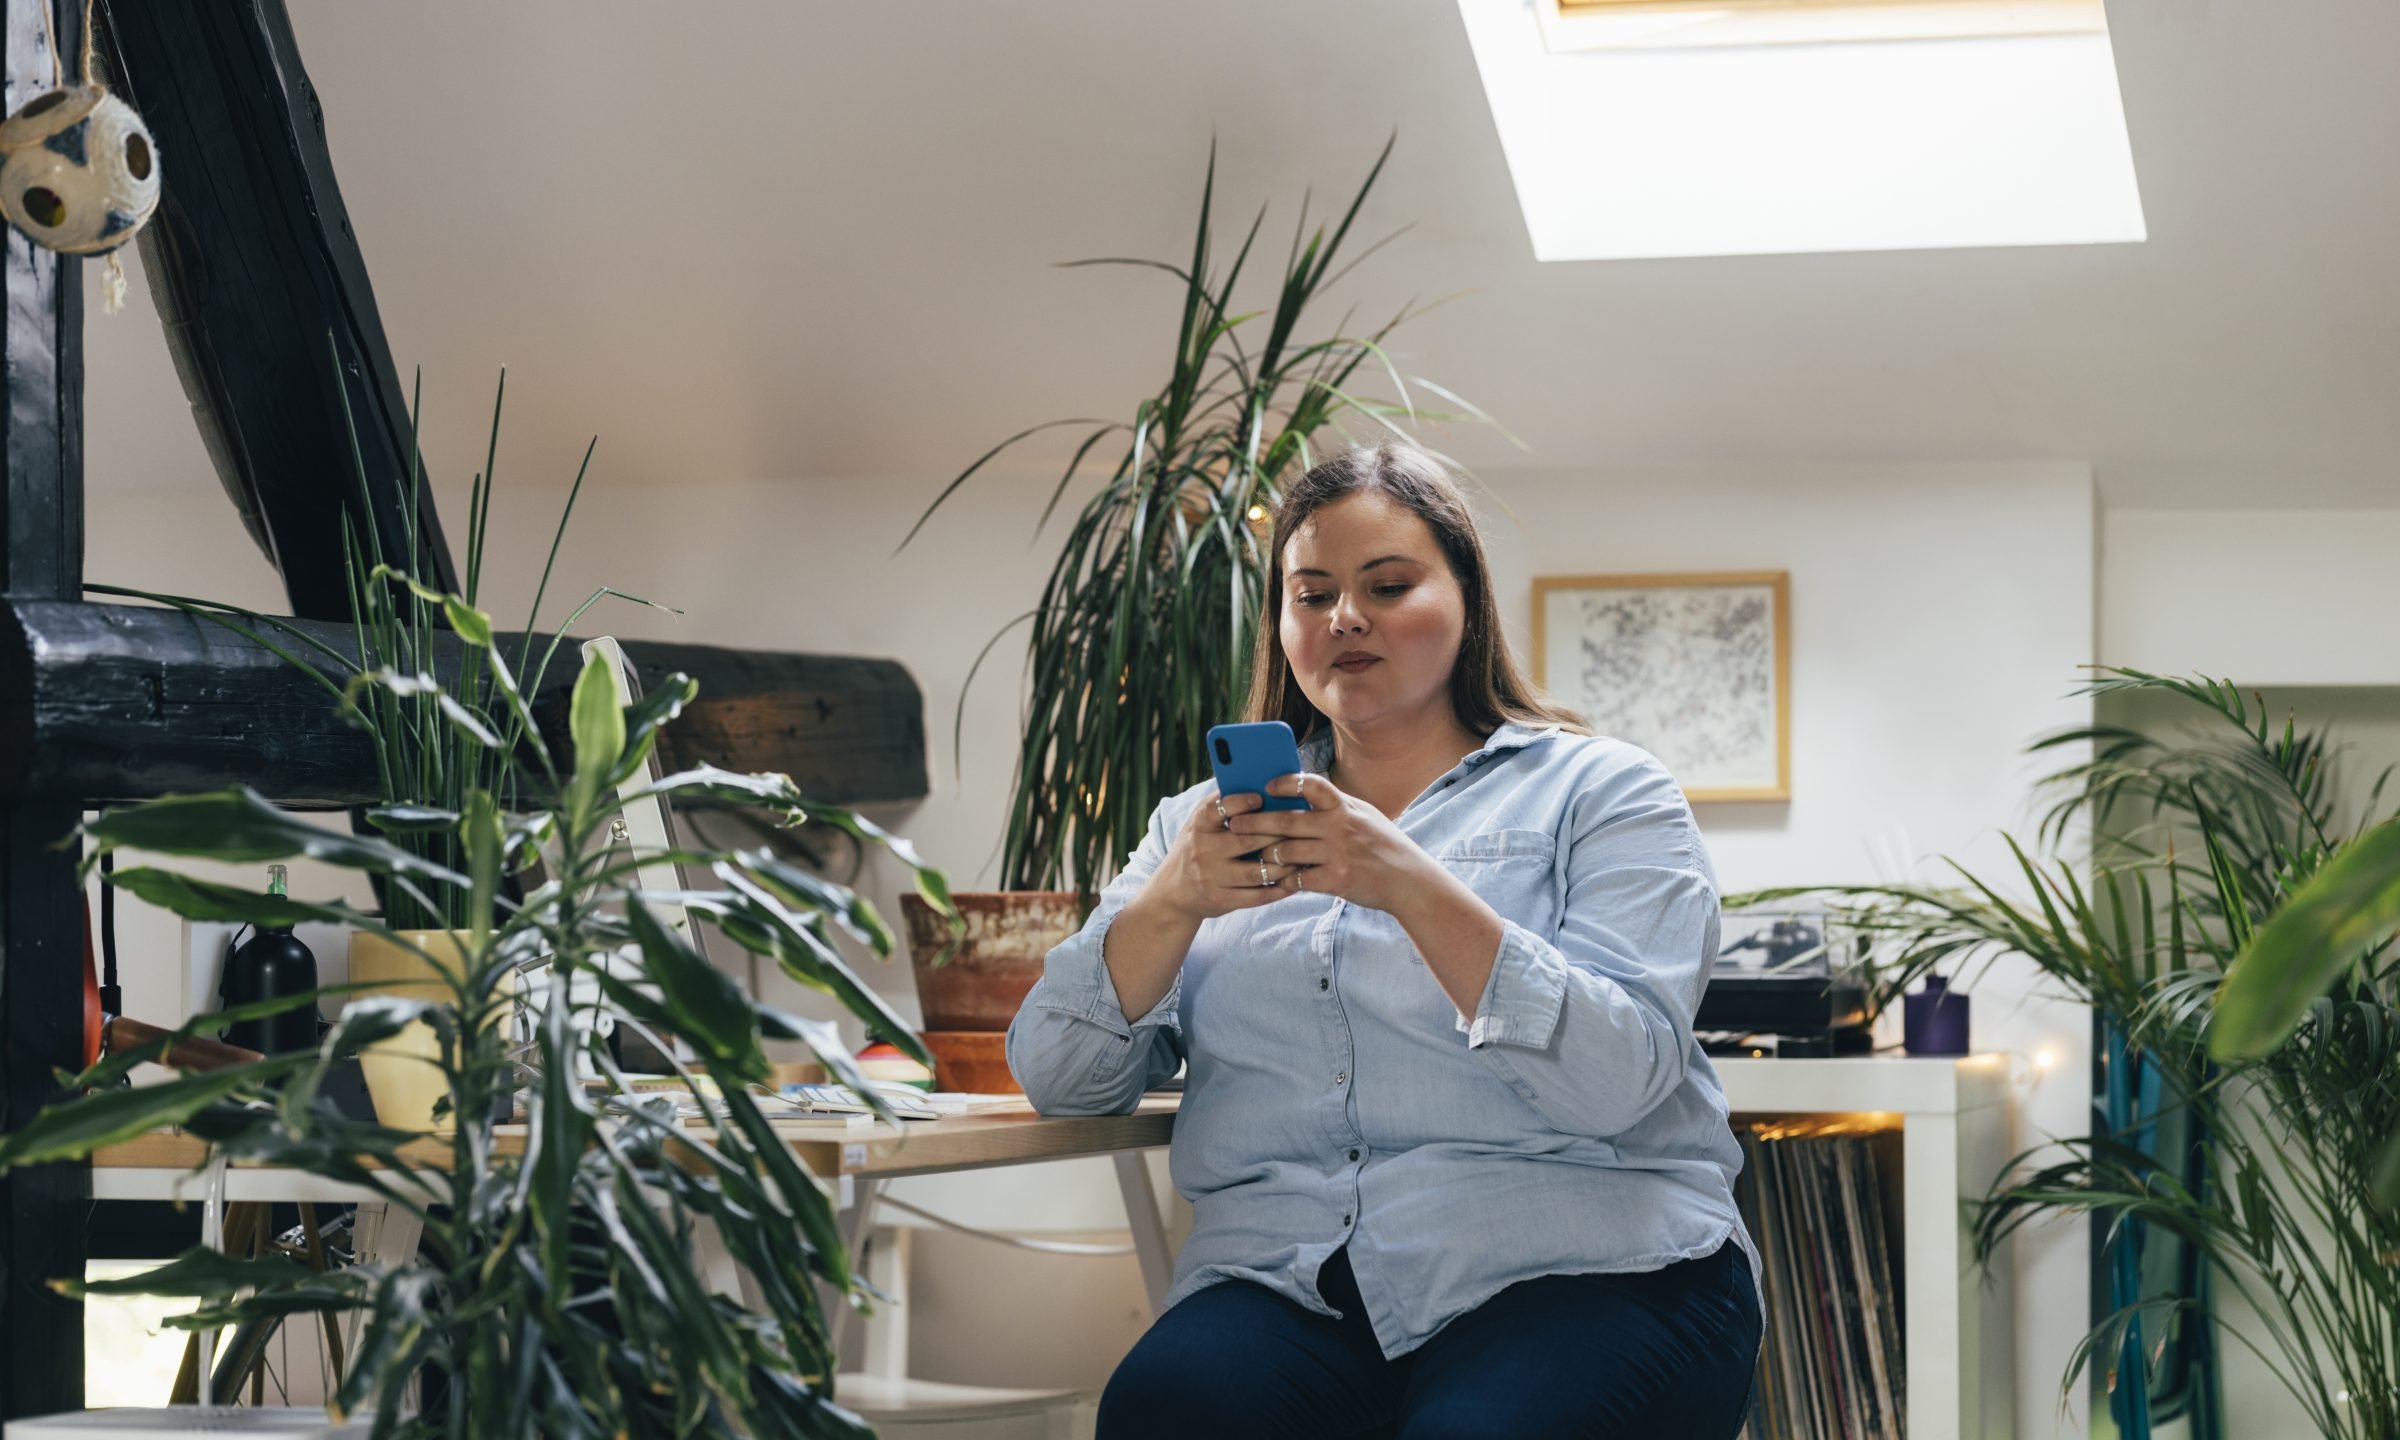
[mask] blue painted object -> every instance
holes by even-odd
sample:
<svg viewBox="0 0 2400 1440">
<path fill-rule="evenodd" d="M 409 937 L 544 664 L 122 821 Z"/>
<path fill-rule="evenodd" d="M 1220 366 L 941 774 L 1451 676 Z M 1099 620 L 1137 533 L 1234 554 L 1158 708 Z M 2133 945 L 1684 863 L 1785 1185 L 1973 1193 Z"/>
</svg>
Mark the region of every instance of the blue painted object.
<svg viewBox="0 0 2400 1440">
<path fill-rule="evenodd" d="M 1283 720 L 1217 725 L 1208 732 L 1206 743 L 1221 795 L 1258 794 L 1264 797 L 1263 809 L 1271 811 L 1304 810 L 1310 808 L 1302 798 L 1267 795 L 1265 787 L 1273 778 L 1300 773 L 1303 769 L 1293 732 Z"/>
</svg>

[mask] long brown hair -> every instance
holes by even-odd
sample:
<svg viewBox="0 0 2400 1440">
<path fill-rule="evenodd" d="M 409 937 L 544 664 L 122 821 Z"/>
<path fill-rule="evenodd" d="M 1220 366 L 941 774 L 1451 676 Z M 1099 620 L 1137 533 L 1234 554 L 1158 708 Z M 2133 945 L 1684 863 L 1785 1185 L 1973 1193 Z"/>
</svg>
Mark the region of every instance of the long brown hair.
<svg viewBox="0 0 2400 1440">
<path fill-rule="evenodd" d="M 1383 494 L 1414 512 L 1431 529 L 1464 596 L 1464 629 L 1449 685 L 1454 716 L 1467 732 L 1484 737 L 1504 722 L 1556 725 L 1579 734 L 1592 733 L 1580 715 L 1547 699 L 1526 678 L 1507 649 L 1481 537 L 1460 488 L 1429 455 L 1409 445 L 1389 444 L 1357 449 L 1321 462 L 1285 490 L 1273 519 L 1268 570 L 1255 646 L 1246 719 L 1285 721 L 1304 740 L 1327 722 L 1294 678 L 1279 638 L 1285 586 L 1284 553 L 1292 534 L 1322 507 L 1365 490 Z"/>
</svg>

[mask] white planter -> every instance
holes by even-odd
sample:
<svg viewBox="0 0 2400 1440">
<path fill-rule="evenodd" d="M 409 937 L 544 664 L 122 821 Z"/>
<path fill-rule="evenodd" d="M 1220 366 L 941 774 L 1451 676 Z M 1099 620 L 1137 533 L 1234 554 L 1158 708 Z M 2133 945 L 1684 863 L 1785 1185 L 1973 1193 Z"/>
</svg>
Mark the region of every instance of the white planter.
<svg viewBox="0 0 2400 1440">
<path fill-rule="evenodd" d="M 6 1440 L 156 1440 L 163 1436 L 275 1436 L 290 1440 L 364 1440 L 372 1428 L 368 1421 L 334 1422 L 322 1408 L 178 1406 L 159 1408 L 117 1408 L 9 1421 L 0 1431 Z"/>
</svg>

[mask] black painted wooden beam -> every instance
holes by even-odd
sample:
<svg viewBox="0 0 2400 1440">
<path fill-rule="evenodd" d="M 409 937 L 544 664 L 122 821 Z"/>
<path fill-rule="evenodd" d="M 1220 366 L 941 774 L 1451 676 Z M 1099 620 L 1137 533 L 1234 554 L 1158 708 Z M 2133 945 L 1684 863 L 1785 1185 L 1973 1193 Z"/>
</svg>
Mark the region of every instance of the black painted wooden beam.
<svg viewBox="0 0 2400 1440">
<path fill-rule="evenodd" d="M 342 724 L 326 691 L 274 654 L 214 623 L 154 607 L 37 601 L 0 605 L 0 795 L 116 801 L 241 782 L 283 802 L 331 807 L 376 801 L 372 756 L 363 733 Z M 699 763 L 789 773 L 810 796 L 843 804 L 921 799 L 928 791 L 922 697 L 904 666 L 882 659 L 738 651 L 711 646 L 625 641 L 623 646 L 648 686 L 679 669 L 700 681 L 699 700 L 663 735 L 662 757 L 673 768 Z M 533 708 L 564 747 L 564 699 L 581 664 L 570 639 L 549 671 Z M 339 650 L 351 644 L 347 625 L 300 621 L 305 629 Z M 457 642 L 437 635 L 438 673 L 455 674 Z M 519 637 L 506 636 L 504 653 L 518 654 Z"/>
<path fill-rule="evenodd" d="M 407 399 L 388 349 L 363 257 L 336 184 L 322 105 L 304 69 L 283 0 L 213 0 L 203 5 L 101 0 L 104 59 L 114 84 L 140 109 L 158 139 L 162 176 L 161 206 L 138 240 L 151 291 L 208 451 L 247 528 L 281 573 L 294 615 L 325 619 L 346 617 L 341 516 L 372 517 L 395 564 L 407 555 L 402 517 L 410 473 Z M 454 591 L 457 577 L 427 487 L 420 486 L 420 576 Z M 360 500 L 344 406 L 356 420 L 371 507 Z"/>
<path fill-rule="evenodd" d="M 0 414 L 6 470 L 0 492 L 0 593 L 12 597 L 74 597 L 81 589 L 84 544 L 82 478 L 82 279 L 80 262 L 40 249 L 10 228 L 0 266 L 6 301 L 4 336 L 6 404 Z M 82 1068 L 82 911 L 74 854 L 52 848 L 78 822 L 80 806 L 70 797 L 0 800 L 0 1131 L 21 1125 L 57 1094 L 54 1072 Z M 49 1280 L 82 1277 L 87 1255 L 88 1167 L 78 1164 L 21 1169 L 0 1180 L 0 1420 L 82 1409 L 84 1385 L 83 1307 L 52 1292 Z M 54 85 L 50 34 L 69 57 L 81 50 L 82 6 L 59 0 L 45 27 L 44 0 L 6 0 L 0 27 L 0 108 L 11 112 Z"/>
</svg>

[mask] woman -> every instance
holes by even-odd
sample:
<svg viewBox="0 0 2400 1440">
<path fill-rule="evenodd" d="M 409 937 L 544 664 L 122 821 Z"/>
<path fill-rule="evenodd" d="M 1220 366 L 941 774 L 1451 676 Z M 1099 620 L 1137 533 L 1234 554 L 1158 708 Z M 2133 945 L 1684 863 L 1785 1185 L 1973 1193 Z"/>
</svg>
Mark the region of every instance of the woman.
<svg viewBox="0 0 2400 1440">
<path fill-rule="evenodd" d="M 1684 798 L 1658 762 L 1539 699 L 1506 652 L 1480 537 L 1456 488 L 1420 453 L 1389 445 L 1320 464 L 1288 491 L 1277 516 L 1248 718 L 1286 720 L 1302 739 L 1303 773 L 1269 782 L 1310 809 L 1273 812 L 1205 783 L 1168 800 L 1080 933 L 1055 949 L 1008 1036 L 1011 1067 L 1044 1113 L 1117 1113 L 1189 1063 L 1171 1168 L 1195 1215 L 1165 1312 L 1122 1362 L 1102 1397 L 1100 1435 L 1114 1437 L 1734 1436 L 1744 1412 L 1762 1326 L 1748 1245 L 1730 1189 L 1740 1161 L 1720 1088 L 1690 1029 L 1719 931 L 1714 874 Z"/>
</svg>

